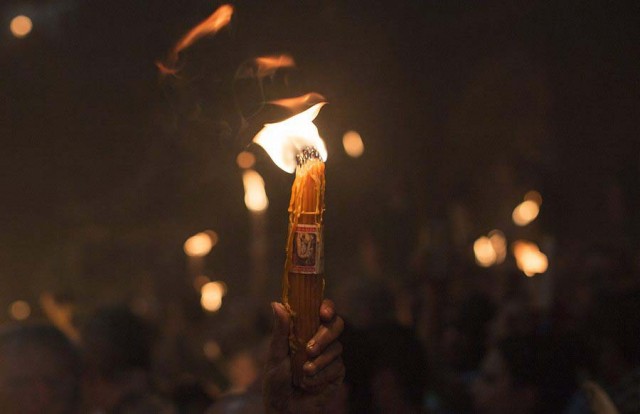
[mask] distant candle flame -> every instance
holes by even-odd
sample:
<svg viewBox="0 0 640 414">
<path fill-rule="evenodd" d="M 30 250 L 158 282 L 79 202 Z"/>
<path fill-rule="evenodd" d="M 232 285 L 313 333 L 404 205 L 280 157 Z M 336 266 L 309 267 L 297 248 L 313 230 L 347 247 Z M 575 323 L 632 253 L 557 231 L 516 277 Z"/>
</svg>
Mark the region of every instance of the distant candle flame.
<svg viewBox="0 0 640 414">
<path fill-rule="evenodd" d="M 216 281 L 210 282 L 202 286 L 201 291 L 201 304 L 204 309 L 210 312 L 216 312 L 221 308 L 222 304 L 222 299 L 226 292 L 226 286 L 223 282 Z"/>
<path fill-rule="evenodd" d="M 492 247 L 496 254 L 496 264 L 500 264 L 504 262 L 506 258 L 507 254 L 507 245 L 506 238 L 503 232 L 499 230 L 492 230 L 488 235 L 489 239 L 491 243 Z"/>
<path fill-rule="evenodd" d="M 290 68 L 295 67 L 295 61 L 291 56 L 284 54 L 279 55 L 273 55 L 258 57 L 240 66 L 237 72 L 237 78 L 262 78 L 274 75 L 277 70 L 283 68 Z"/>
<path fill-rule="evenodd" d="M 181 38 L 170 52 L 166 62 L 156 62 L 156 65 L 163 75 L 173 74 L 177 73 L 177 65 L 179 53 L 190 46 L 196 41 L 202 37 L 215 34 L 229 23 L 233 14 L 234 8 L 228 4 L 223 4 L 206 19 L 194 27 Z"/>
<path fill-rule="evenodd" d="M 497 256 L 496 252 L 493 247 L 490 239 L 486 236 L 482 236 L 475 241 L 473 247 L 474 253 L 476 260 L 477 264 L 483 267 L 489 267 L 496 263 Z"/>
<path fill-rule="evenodd" d="M 364 150 L 364 144 L 361 137 L 359 133 L 355 131 L 347 131 L 343 136 L 343 146 L 346 152 L 350 157 L 354 158 L 358 158 L 363 154 Z"/>
<path fill-rule="evenodd" d="M 31 31 L 33 27 L 32 21 L 28 16 L 20 15 L 15 17 L 11 20 L 10 29 L 13 35 L 18 38 L 22 38 L 28 35 Z"/>
<path fill-rule="evenodd" d="M 265 125 L 261 131 L 254 137 L 253 141 L 263 147 L 278 167 L 287 172 L 294 173 L 296 166 L 296 155 L 306 147 L 314 147 L 324 162 L 327 158 L 327 150 L 324 142 L 320 136 L 318 130 L 313 121 L 326 102 L 320 102 L 301 112 L 283 121 Z M 297 108 L 306 103 L 313 94 L 309 94 L 302 97 L 272 102 L 289 108 Z"/>
<path fill-rule="evenodd" d="M 518 268 L 525 273 L 526 276 L 531 277 L 537 274 L 544 273 L 548 267 L 548 260 L 546 255 L 540 251 L 536 243 L 520 240 L 513 243 L 513 252 L 516 259 L 516 263 Z"/>
<path fill-rule="evenodd" d="M 536 219 L 539 213 L 540 209 L 539 205 L 535 201 L 529 200 L 524 201 L 515 208 L 512 214 L 512 218 L 515 224 L 519 226 L 525 226 L 531 222 Z"/>
<path fill-rule="evenodd" d="M 218 242 L 218 235 L 214 231 L 208 230 L 209 231 L 202 232 L 190 237 L 190 238 L 185 241 L 183 248 L 185 252 L 188 256 L 195 257 L 202 257 L 207 255 Z"/>
<path fill-rule="evenodd" d="M 251 170 L 246 170 L 243 174 L 243 183 L 245 191 L 245 204 L 250 211 L 259 212 L 266 210 L 268 206 L 268 199 L 265 190 L 264 181 L 258 172 Z"/>
</svg>

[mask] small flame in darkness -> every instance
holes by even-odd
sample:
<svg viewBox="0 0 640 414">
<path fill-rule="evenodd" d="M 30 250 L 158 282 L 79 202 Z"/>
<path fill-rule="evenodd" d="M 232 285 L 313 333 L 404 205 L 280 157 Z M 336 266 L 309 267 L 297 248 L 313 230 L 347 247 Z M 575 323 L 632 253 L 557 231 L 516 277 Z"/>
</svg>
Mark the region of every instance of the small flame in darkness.
<svg viewBox="0 0 640 414">
<path fill-rule="evenodd" d="M 318 104 L 322 103 L 326 103 L 326 99 L 321 95 L 317 93 L 313 92 L 298 97 L 281 99 L 279 100 L 270 101 L 269 103 L 275 105 L 285 108 L 289 110 L 293 113 L 299 113 L 304 111 Z"/>
<path fill-rule="evenodd" d="M 179 70 L 176 68 L 179 53 L 190 46 L 196 41 L 202 37 L 215 34 L 229 23 L 233 14 L 234 8 L 228 4 L 223 4 L 206 19 L 194 27 L 181 38 L 169 53 L 166 62 L 156 62 L 156 65 L 163 75 L 174 74 Z"/>
<path fill-rule="evenodd" d="M 295 61 L 291 56 L 284 54 L 279 55 L 271 55 L 258 57 L 240 66 L 236 74 L 237 79 L 248 78 L 256 78 L 260 79 L 269 76 L 273 76 L 278 69 L 295 67 Z"/>
<path fill-rule="evenodd" d="M 313 121 L 326 102 L 319 102 L 281 122 L 266 124 L 260 132 L 254 137 L 253 141 L 263 147 L 278 167 L 287 172 L 294 173 L 296 166 L 296 155 L 303 149 L 310 146 L 316 148 L 324 162 L 327 158 L 327 150 L 324 142 L 320 136 L 318 130 Z M 321 96 L 317 94 L 308 94 L 300 97 L 271 102 L 288 108 L 297 109 L 308 105 L 310 96 Z"/>
</svg>

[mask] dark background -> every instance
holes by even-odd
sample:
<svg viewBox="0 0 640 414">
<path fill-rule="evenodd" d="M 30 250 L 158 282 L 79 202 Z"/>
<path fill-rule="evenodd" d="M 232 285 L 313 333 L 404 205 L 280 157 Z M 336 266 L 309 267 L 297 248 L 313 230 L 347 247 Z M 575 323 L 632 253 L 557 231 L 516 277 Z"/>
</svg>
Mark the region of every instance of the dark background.
<svg viewBox="0 0 640 414">
<path fill-rule="evenodd" d="M 494 228 L 502 228 L 510 242 L 521 236 L 535 240 L 550 257 L 550 273 L 556 265 L 553 254 L 593 243 L 621 246 L 635 257 L 640 229 L 638 214 L 640 187 L 638 3 L 634 2 L 562 1 L 398 1 L 237 1 L 232 23 L 214 37 L 203 38 L 180 56 L 183 67 L 180 78 L 161 78 L 153 62 L 163 57 L 181 35 L 212 12 L 219 3 L 201 1 L 4 0 L 0 6 L 0 155 L 0 310 L 19 298 L 35 304 L 42 291 L 62 292 L 75 297 L 81 310 L 106 301 L 152 298 L 162 307 L 177 300 L 184 307 L 198 302 L 187 275 L 182 243 L 188 236 L 206 229 L 216 230 L 221 240 L 206 260 L 206 273 L 229 284 L 229 296 L 245 297 L 251 283 L 249 252 L 251 221 L 243 202 L 242 173 L 234 160 L 260 125 L 255 121 L 243 130 L 234 101 L 234 72 L 240 64 L 258 55 L 291 53 L 298 69 L 265 81 L 268 99 L 317 91 L 331 102 L 315 122 L 328 145 L 326 238 L 328 285 L 334 286 L 366 269 L 362 246 L 372 239 L 382 258 L 382 273 L 403 280 L 422 274 L 440 275 L 452 260 L 473 261 L 472 240 Z M 270 205 L 266 215 L 271 299 L 278 298 L 287 219 L 286 210 L 292 177 L 278 170 L 259 148 L 249 147 L 258 157 L 256 168 L 265 178 Z M 515 228 L 510 213 L 530 188 L 540 191 L 544 199 L 540 217 L 528 229 Z M 341 135 L 350 128 L 363 134 L 365 155 L 353 160 L 342 152 Z M 13 38 L 7 27 L 16 14 L 30 15 L 35 27 L 25 39 Z M 256 108 L 258 99 L 240 98 L 240 108 Z"/>
</svg>

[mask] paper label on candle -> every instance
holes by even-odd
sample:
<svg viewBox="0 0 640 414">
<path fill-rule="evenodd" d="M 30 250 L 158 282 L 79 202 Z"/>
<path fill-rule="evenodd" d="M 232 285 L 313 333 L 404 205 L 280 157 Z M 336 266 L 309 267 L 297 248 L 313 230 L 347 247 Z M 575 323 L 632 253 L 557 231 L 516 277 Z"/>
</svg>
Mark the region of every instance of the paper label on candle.
<svg viewBox="0 0 640 414">
<path fill-rule="evenodd" d="M 321 230 L 317 225 L 298 224 L 294 233 L 292 251 L 292 265 L 290 271 L 295 273 L 306 274 L 318 274 L 323 273 L 324 269 L 323 267 L 324 255 L 322 243 Z"/>
</svg>

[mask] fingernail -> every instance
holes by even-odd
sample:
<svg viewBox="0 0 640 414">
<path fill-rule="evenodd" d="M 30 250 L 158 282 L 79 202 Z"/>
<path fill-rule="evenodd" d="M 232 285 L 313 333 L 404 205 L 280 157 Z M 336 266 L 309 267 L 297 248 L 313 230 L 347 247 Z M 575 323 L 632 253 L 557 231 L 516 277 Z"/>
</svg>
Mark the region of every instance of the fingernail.
<svg viewBox="0 0 640 414">
<path fill-rule="evenodd" d="M 303 367 L 305 371 L 306 371 L 309 373 L 313 373 L 315 369 L 315 367 L 313 363 L 311 362 L 306 362 Z"/>
<path fill-rule="evenodd" d="M 316 341 L 312 339 L 312 340 L 309 341 L 307 345 L 307 349 L 311 350 L 315 347 L 316 343 Z"/>
</svg>

